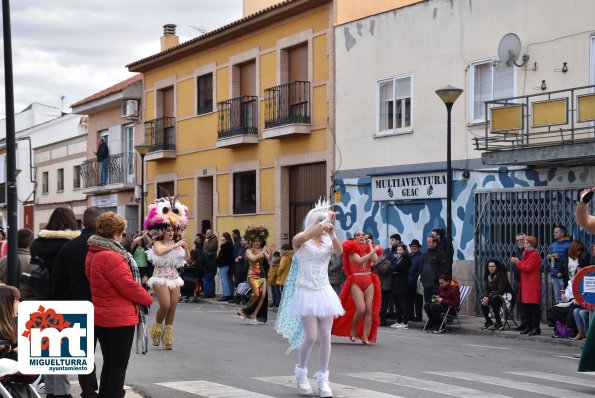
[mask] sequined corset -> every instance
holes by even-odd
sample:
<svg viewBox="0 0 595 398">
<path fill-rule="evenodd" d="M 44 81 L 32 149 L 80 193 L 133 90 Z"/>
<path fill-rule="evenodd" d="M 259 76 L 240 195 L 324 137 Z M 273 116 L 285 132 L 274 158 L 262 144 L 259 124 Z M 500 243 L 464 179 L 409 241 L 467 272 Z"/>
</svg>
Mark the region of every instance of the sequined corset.
<svg viewBox="0 0 595 398">
<path fill-rule="evenodd" d="M 295 253 L 299 264 L 299 271 L 295 285 L 311 289 L 319 289 L 323 288 L 329 284 L 328 273 L 328 266 L 332 249 L 332 242 L 329 236 L 325 234 L 322 238 L 322 245 L 317 245 L 311 240 L 304 243 Z"/>
</svg>

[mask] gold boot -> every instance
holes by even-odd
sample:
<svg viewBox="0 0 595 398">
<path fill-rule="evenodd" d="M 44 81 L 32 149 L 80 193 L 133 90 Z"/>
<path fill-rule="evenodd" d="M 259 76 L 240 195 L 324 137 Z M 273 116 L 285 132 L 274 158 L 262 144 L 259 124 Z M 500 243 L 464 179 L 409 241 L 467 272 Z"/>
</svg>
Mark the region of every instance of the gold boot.
<svg viewBox="0 0 595 398">
<path fill-rule="evenodd" d="M 150 335 L 151 339 L 152 337 L 152 342 L 153 346 L 159 346 L 162 335 L 162 324 L 154 323 L 151 330 Z"/>
<path fill-rule="evenodd" d="M 162 336 L 161 336 L 164 348 L 164 349 L 168 350 L 172 350 L 173 338 L 173 329 L 172 325 L 165 325 Z"/>
</svg>

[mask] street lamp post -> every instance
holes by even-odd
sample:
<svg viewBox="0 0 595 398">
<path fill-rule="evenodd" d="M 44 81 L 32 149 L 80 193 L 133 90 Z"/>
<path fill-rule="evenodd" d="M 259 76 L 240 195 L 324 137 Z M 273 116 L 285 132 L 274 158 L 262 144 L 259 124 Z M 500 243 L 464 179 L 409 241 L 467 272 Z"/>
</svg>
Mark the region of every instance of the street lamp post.
<svg viewBox="0 0 595 398">
<path fill-rule="evenodd" d="M 143 224 L 145 208 L 145 202 L 144 204 L 145 196 L 144 188 L 145 180 L 144 159 L 145 155 L 149 152 L 150 146 L 144 143 L 133 146 L 139 154 L 141 158 L 141 193 L 140 212 L 139 229 L 139 233 L 141 233 L 143 229 Z"/>
<path fill-rule="evenodd" d="M 445 104 L 447 109 L 447 209 L 446 222 L 447 230 L 446 234 L 451 243 L 453 242 L 452 233 L 452 172 L 451 149 L 451 111 L 453 105 L 463 91 L 463 90 L 449 85 L 436 91 L 436 93 Z"/>
</svg>

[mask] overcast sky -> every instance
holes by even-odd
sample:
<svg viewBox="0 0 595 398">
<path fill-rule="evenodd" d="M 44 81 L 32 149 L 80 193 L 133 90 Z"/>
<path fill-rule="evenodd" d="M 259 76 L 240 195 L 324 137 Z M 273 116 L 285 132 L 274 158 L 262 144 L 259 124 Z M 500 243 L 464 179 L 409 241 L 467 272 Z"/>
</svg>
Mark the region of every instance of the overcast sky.
<svg viewBox="0 0 595 398">
<path fill-rule="evenodd" d="M 12 42 L 15 107 L 17 113 L 34 101 L 60 108 L 64 95 L 63 110 L 70 113 L 70 105 L 90 95 L 134 75 L 126 70 L 125 65 L 158 52 L 164 24 L 173 23 L 177 25 L 177 34 L 182 42 L 200 35 L 199 29 L 212 30 L 242 18 L 242 0 L 33 0 L 11 0 Z M 5 113 L 4 76 L 4 58 L 2 54 L 0 113 L 3 118 Z"/>
</svg>

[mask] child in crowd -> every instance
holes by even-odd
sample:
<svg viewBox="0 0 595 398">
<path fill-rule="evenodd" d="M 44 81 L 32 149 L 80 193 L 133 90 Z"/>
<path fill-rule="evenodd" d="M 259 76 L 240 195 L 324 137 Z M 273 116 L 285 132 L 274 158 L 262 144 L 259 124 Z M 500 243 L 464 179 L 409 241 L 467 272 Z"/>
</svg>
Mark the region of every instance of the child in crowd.
<svg viewBox="0 0 595 398">
<path fill-rule="evenodd" d="M 270 262 L 270 268 L 268 274 L 267 283 L 271 286 L 272 304 L 268 307 L 278 307 L 281 299 L 281 288 L 277 282 L 278 270 L 280 265 L 281 255 L 279 251 L 275 251 Z"/>
</svg>

